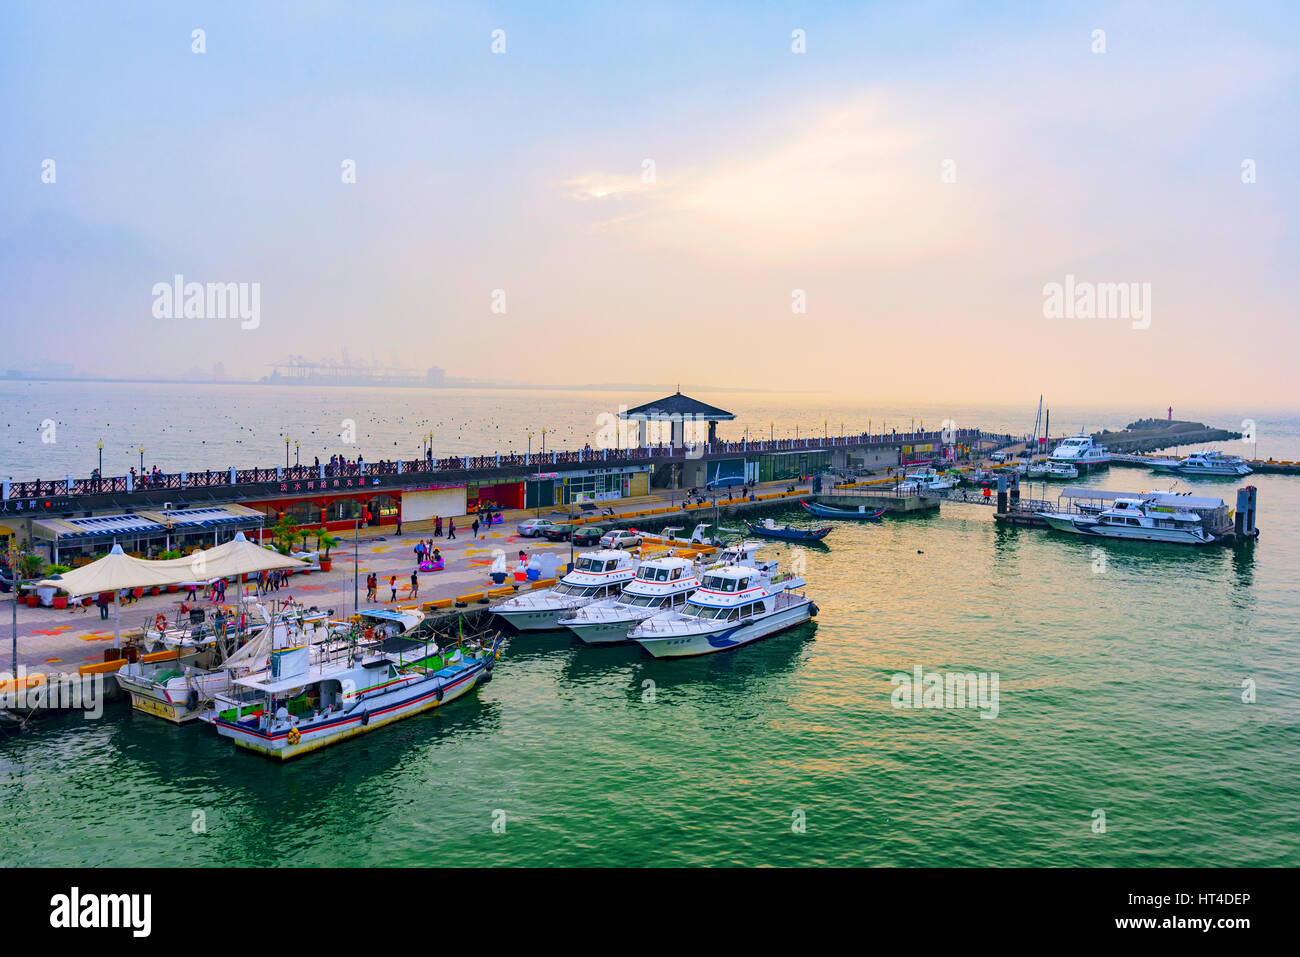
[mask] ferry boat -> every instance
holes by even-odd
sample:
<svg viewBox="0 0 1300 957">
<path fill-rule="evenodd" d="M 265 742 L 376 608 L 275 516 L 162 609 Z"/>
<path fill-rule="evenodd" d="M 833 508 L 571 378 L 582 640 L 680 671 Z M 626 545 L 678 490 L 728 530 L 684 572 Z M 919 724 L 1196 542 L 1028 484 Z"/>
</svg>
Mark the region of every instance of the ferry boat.
<svg viewBox="0 0 1300 957">
<path fill-rule="evenodd" d="M 776 561 L 755 561 L 752 565 L 719 563 L 703 571 L 701 587 L 680 608 L 659 613 L 640 623 L 628 635 L 655 657 L 696 656 L 735 648 L 809 620 L 817 614 L 817 606 L 801 592 L 806 584 L 800 576 L 779 573 Z"/>
<path fill-rule="evenodd" d="M 617 597 L 600 599 L 576 609 L 570 617 L 562 618 L 559 624 L 575 633 L 579 639 L 589 644 L 601 644 L 626 641 L 630 630 L 645 619 L 662 611 L 680 607 L 700 585 L 694 560 L 667 555 L 643 560 L 632 579 Z"/>
<path fill-rule="evenodd" d="M 1081 471 L 1109 466 L 1111 459 L 1108 449 L 1104 446 L 1096 444 L 1092 438 L 1081 431 L 1079 435 L 1066 438 L 1049 454 L 1049 462 L 1075 467 Z"/>
<path fill-rule="evenodd" d="M 1219 451 L 1195 452 L 1180 460 L 1168 460 L 1151 463 L 1154 470 L 1187 476 L 1228 477 L 1238 477 L 1251 474 L 1253 470 L 1242 457 L 1225 455 Z"/>
<path fill-rule="evenodd" d="M 273 649 L 268 670 L 236 680 L 230 692 L 218 695 L 211 710 L 202 717 L 238 746 L 284 761 L 447 703 L 465 695 L 490 675 L 503 641 L 500 633 L 482 642 L 467 641 L 448 653 L 426 642 L 411 661 L 392 651 L 371 652 L 354 642 L 338 648 L 338 656 L 312 665 L 307 644 Z"/>
<path fill-rule="evenodd" d="M 1051 528 L 1071 533 L 1109 538 L 1196 545 L 1213 543 L 1215 536 L 1205 529 L 1201 514 L 1174 504 L 1165 504 L 1153 496 L 1116 498 L 1110 506 L 1095 512 L 1075 513 L 1043 513 L 1043 518 Z"/>
<path fill-rule="evenodd" d="M 618 549 L 602 549 L 578 554 L 571 570 L 554 588 L 520 593 L 489 609 L 519 631 L 550 630 L 560 628 L 560 619 L 571 617 L 576 609 L 598 600 L 617 596 L 635 576 L 638 560 L 628 552 Z"/>
<path fill-rule="evenodd" d="M 289 601 L 269 614 L 261 603 L 252 603 L 252 609 L 261 617 L 262 625 L 248 631 L 248 640 L 242 644 L 237 619 L 226 634 L 212 621 L 195 621 L 192 628 L 146 628 L 143 639 L 154 652 L 169 651 L 176 653 L 164 660 L 147 661 L 150 652 L 121 667 L 115 675 L 121 689 L 129 694 L 134 709 L 178 724 L 195 720 L 219 693 L 230 691 L 234 677 L 263 671 L 268 666 L 271 647 L 295 641 L 314 647 L 328 640 L 331 625 L 325 613 Z"/>
</svg>

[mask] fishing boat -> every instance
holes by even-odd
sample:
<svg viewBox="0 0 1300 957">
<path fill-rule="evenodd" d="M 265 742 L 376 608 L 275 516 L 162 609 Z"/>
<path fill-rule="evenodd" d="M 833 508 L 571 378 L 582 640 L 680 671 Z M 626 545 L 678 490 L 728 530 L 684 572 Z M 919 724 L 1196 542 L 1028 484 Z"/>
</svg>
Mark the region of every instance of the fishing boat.
<svg viewBox="0 0 1300 957">
<path fill-rule="evenodd" d="M 1084 472 L 1097 468 L 1108 467 L 1112 459 L 1106 446 L 1096 444 L 1092 438 L 1081 430 L 1078 435 L 1065 438 L 1053 450 L 1049 456 L 1049 461 L 1054 464 L 1073 467 Z"/>
<path fill-rule="evenodd" d="M 876 508 L 865 505 L 859 505 L 856 510 L 829 506 L 814 502 L 800 501 L 801 505 L 806 511 L 815 516 L 829 518 L 864 520 L 880 519 L 886 511 L 885 507 Z"/>
<path fill-rule="evenodd" d="M 1191 477 L 1238 477 L 1251 474 L 1253 470 L 1242 457 L 1226 455 L 1218 451 L 1195 452 L 1182 459 L 1157 461 L 1152 463 L 1153 470 Z"/>
<path fill-rule="evenodd" d="M 570 617 L 574 610 L 597 600 L 617 596 L 625 585 L 634 578 L 639 559 L 621 549 L 602 549 L 578 554 L 571 570 L 554 588 L 521 593 L 491 607 L 491 611 L 520 631 L 550 630 L 559 628 L 560 619 Z"/>
<path fill-rule="evenodd" d="M 576 609 L 571 616 L 560 620 L 559 624 L 575 633 L 579 639 L 588 644 L 601 644 L 626 641 L 630 630 L 651 615 L 682 605 L 699 586 L 696 562 L 669 554 L 644 559 L 636 571 L 635 578 L 624 587 L 620 595 L 595 601 Z"/>
<path fill-rule="evenodd" d="M 308 646 L 300 644 L 272 649 L 269 670 L 236 680 L 231 691 L 220 695 L 202 718 L 240 747 L 285 761 L 452 701 L 465 695 L 490 675 L 504 640 L 499 633 L 482 641 L 467 640 L 445 650 L 430 642 L 408 642 L 414 651 L 372 650 L 356 641 L 336 646 L 336 655 L 312 664 Z"/>
<path fill-rule="evenodd" d="M 1176 503 L 1167 503 L 1158 495 L 1116 498 L 1109 507 L 1090 513 L 1043 513 L 1043 518 L 1051 528 L 1069 533 L 1108 538 L 1196 545 L 1213 543 L 1215 536 L 1205 529 L 1201 515 Z"/>
<path fill-rule="evenodd" d="M 145 633 L 135 646 L 136 652 L 115 674 L 120 687 L 129 694 L 134 709 L 179 724 L 197 719 L 217 694 L 229 691 L 236 677 L 259 672 L 268 667 L 270 650 L 274 643 L 299 642 L 312 647 L 328 641 L 331 625 L 325 613 L 288 600 L 269 613 L 263 605 L 253 601 L 248 612 L 260 619 L 260 624 L 246 630 L 234 615 L 211 620 L 197 615 L 191 629 L 169 628 Z M 173 652 L 169 657 L 159 652 Z"/>
<path fill-rule="evenodd" d="M 819 541 L 831 532 L 832 526 L 822 526 L 809 529 L 790 526 L 777 526 L 772 518 L 766 518 L 761 525 L 745 521 L 744 524 L 750 533 L 764 537 L 794 541 Z"/>
<path fill-rule="evenodd" d="M 817 614 L 817 606 L 802 593 L 806 583 L 800 576 L 779 573 L 777 561 L 756 561 L 753 565 L 723 564 L 712 566 L 703 573 L 701 587 L 679 608 L 659 613 L 638 624 L 628 635 L 654 657 L 680 657 L 701 655 L 735 648 L 809 620 Z"/>
</svg>

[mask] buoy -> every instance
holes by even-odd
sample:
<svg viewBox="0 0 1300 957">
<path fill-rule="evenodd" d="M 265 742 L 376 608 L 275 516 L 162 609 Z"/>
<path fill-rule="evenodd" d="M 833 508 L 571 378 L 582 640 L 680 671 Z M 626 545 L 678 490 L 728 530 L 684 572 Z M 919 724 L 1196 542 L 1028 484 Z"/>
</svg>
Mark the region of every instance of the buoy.
<svg viewBox="0 0 1300 957">
<path fill-rule="evenodd" d="M 301 739 L 301 734 L 297 727 L 295 727 L 290 730 L 288 737 L 288 741 L 290 745 L 297 745 Z"/>
</svg>

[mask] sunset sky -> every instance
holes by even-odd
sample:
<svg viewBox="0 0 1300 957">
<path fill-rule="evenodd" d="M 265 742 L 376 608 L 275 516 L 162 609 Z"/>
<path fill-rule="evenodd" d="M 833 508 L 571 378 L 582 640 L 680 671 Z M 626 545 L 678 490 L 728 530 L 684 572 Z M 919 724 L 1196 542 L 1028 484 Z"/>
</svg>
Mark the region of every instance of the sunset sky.
<svg viewBox="0 0 1300 957">
<path fill-rule="evenodd" d="M 1061 400 L 1295 403 L 1300 304 L 1298 25 L 1295 4 L 656 3 L 594 4 L 303 3 L 255 3 L 5 3 L 0 11 L 0 289 L 0 372 L 56 358 L 88 374 L 175 376 L 192 367 L 258 377 L 287 354 L 443 367 L 449 375 L 549 383 L 669 383 L 1034 401 L 1046 388 Z M 260 325 L 241 331 L 237 319 L 155 319 L 151 287 L 178 274 L 193 282 L 260 282 Z M 1080 282 L 1150 284 L 1149 329 L 1122 318 L 1045 318 L 1045 285 Z M 206 53 L 192 52 L 192 30 L 205 30 Z M 356 183 L 342 183 L 343 161 L 356 161 Z M 493 30 L 504 30 L 505 53 L 492 53 Z M 804 30 L 806 53 L 792 52 L 794 30 Z M 494 290 L 504 290 L 505 314 L 492 312 Z M 55 182 L 42 182 L 44 160 L 55 160 Z M 807 313 L 791 311 L 800 289 Z"/>
</svg>

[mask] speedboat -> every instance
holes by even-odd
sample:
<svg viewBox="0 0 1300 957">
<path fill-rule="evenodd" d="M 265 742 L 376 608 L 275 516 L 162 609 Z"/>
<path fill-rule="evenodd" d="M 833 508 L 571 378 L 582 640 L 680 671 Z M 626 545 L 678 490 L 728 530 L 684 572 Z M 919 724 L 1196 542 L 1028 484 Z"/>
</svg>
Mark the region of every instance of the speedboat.
<svg viewBox="0 0 1300 957">
<path fill-rule="evenodd" d="M 1041 515 L 1051 528 L 1076 534 L 1108 538 L 1198 545 L 1211 543 L 1216 539 L 1204 526 L 1201 515 L 1175 504 L 1160 504 L 1152 496 L 1116 498 L 1109 507 L 1096 512 L 1078 514 L 1049 512 Z"/>
<path fill-rule="evenodd" d="M 560 620 L 558 624 L 571 630 L 583 641 L 589 644 L 600 644 L 626 641 L 630 630 L 645 619 L 664 610 L 681 606 L 699 586 L 695 561 L 685 558 L 666 555 L 642 560 L 634 579 L 626 585 L 617 597 L 600 599 L 575 610 L 571 616 Z"/>
<path fill-rule="evenodd" d="M 1092 437 L 1081 431 L 1079 435 L 1066 438 L 1050 453 L 1049 462 L 1071 466 L 1083 471 L 1093 468 L 1106 467 L 1110 462 L 1110 455 L 1107 447 L 1095 443 Z"/>
<path fill-rule="evenodd" d="M 520 593 L 489 609 L 519 631 L 550 630 L 560 628 L 560 619 L 571 617 L 575 610 L 600 599 L 615 597 L 635 576 L 638 559 L 622 549 L 603 549 L 581 553 L 576 557 L 571 571 L 553 588 Z"/>
<path fill-rule="evenodd" d="M 237 746 L 286 760 L 455 700 L 489 677 L 503 640 L 499 634 L 481 642 L 466 640 L 449 652 L 427 644 L 411 661 L 394 652 L 369 653 L 353 642 L 337 645 L 333 657 L 312 664 L 307 646 L 300 644 L 272 649 L 269 669 L 236 680 L 230 692 L 217 695 L 213 708 L 202 716 L 221 736 L 231 738 Z"/>
<path fill-rule="evenodd" d="M 953 488 L 956 483 L 951 476 L 940 473 L 932 467 L 922 467 L 906 473 L 905 479 L 899 487 L 901 491 L 916 491 L 920 492 L 943 491 Z"/>
<path fill-rule="evenodd" d="M 816 605 L 802 593 L 806 583 L 801 577 L 779 572 L 777 561 L 755 561 L 753 565 L 717 563 L 703 571 L 701 587 L 679 608 L 659 613 L 638 624 L 627 636 L 656 657 L 696 656 L 734 648 L 809 620 L 818 613 Z"/>
<path fill-rule="evenodd" d="M 1170 460 L 1152 463 L 1152 467 L 1157 470 L 1185 476 L 1233 477 L 1240 477 L 1253 473 L 1251 468 L 1240 456 L 1229 456 L 1217 451 L 1195 452 L 1180 460 Z"/>
</svg>

